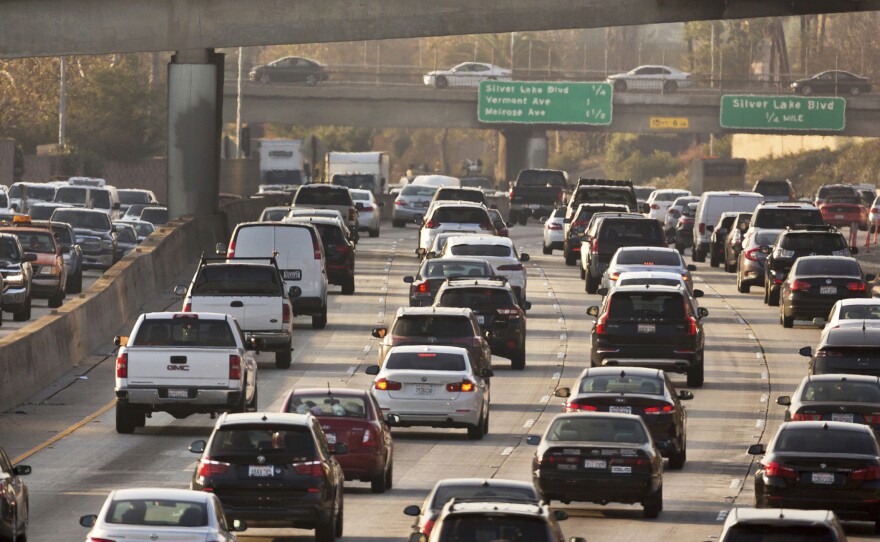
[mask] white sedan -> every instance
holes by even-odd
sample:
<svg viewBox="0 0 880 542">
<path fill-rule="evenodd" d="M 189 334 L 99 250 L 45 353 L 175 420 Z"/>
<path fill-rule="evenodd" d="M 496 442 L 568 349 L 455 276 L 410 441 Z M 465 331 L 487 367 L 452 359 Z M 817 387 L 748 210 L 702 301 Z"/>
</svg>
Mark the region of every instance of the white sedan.
<svg viewBox="0 0 880 542">
<path fill-rule="evenodd" d="M 566 208 L 556 208 L 544 223 L 543 232 L 543 254 L 552 254 L 554 249 L 563 250 L 564 238 L 564 223 Z"/>
<path fill-rule="evenodd" d="M 869 327 L 880 327 L 880 298 L 851 298 L 839 300 L 835 303 L 829 313 L 827 322 L 824 318 L 816 318 L 813 320 L 815 324 L 824 326 L 825 331 L 844 325 L 853 325 Z"/>
<path fill-rule="evenodd" d="M 466 428 L 470 439 L 481 439 L 489 430 L 489 387 L 488 380 L 492 375 L 491 369 L 474 370 L 466 349 L 460 347 L 419 345 L 421 346 L 398 346 L 390 349 L 381 366 L 375 365 L 367 368 L 366 373 L 375 377 L 371 392 L 391 425 L 404 427 L 415 426 Z"/>
<path fill-rule="evenodd" d="M 676 189 L 659 189 L 652 192 L 646 201 L 649 209 L 647 217 L 657 220 L 662 224 L 664 223 L 667 211 L 678 197 L 691 196 L 690 190 Z"/>
<path fill-rule="evenodd" d="M 247 525 L 238 521 L 228 526 L 222 506 L 216 495 L 207 492 L 179 489 L 157 488 L 134 488 L 111 491 L 98 515 L 81 516 L 79 524 L 90 529 L 86 540 L 188 540 L 209 540 L 219 542 L 235 542 L 239 540 L 234 533 L 244 531 Z"/>
<path fill-rule="evenodd" d="M 450 86 L 469 87 L 478 87 L 481 81 L 490 80 L 510 81 L 512 71 L 492 64 L 473 62 L 465 62 L 447 70 L 434 70 L 423 76 L 425 85 L 442 89 Z"/>
<path fill-rule="evenodd" d="M 614 74 L 607 77 L 606 81 L 612 84 L 615 91 L 620 92 L 628 90 L 661 90 L 665 92 L 673 92 L 678 89 L 691 87 L 693 82 L 690 78 L 690 74 L 671 67 L 658 65 L 643 65 L 625 73 Z"/>
<path fill-rule="evenodd" d="M 485 259 L 493 268 L 496 274 L 506 277 L 520 301 L 526 301 L 527 279 L 527 274 L 522 262 L 529 262 L 530 256 L 526 253 L 518 254 L 512 240 L 504 237 L 485 235 L 467 235 L 449 237 L 440 258 L 452 258 L 465 256 Z"/>
<path fill-rule="evenodd" d="M 359 225 L 359 230 L 368 230 L 370 237 L 379 237 L 380 231 L 381 211 L 380 207 L 385 204 L 377 201 L 371 191 L 363 189 L 348 189 L 358 211 Z"/>
</svg>

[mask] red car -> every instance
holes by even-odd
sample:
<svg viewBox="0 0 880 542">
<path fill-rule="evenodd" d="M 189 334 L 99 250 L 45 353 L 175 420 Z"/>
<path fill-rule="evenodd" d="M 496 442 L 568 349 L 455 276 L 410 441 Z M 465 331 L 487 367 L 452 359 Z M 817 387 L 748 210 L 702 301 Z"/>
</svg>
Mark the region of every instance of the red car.
<svg viewBox="0 0 880 542">
<path fill-rule="evenodd" d="M 382 493 L 393 486 L 393 444 L 390 430 L 382 417 L 380 408 L 375 401 L 366 391 L 342 388 L 313 388 L 308 389 L 295 389 L 290 392 L 280 408 L 283 413 L 310 413 L 317 418 L 321 425 L 331 450 L 337 442 L 346 442 L 349 451 L 346 455 L 335 456 L 342 468 L 346 480 L 370 481 L 372 493 Z"/>
<path fill-rule="evenodd" d="M 855 195 L 851 196 L 843 195 L 837 196 L 830 196 L 823 202 L 819 205 L 819 209 L 826 224 L 833 225 L 837 227 L 849 227 L 851 223 L 856 222 L 859 224 L 859 229 L 866 230 L 868 226 L 868 210 L 859 196 Z"/>
</svg>

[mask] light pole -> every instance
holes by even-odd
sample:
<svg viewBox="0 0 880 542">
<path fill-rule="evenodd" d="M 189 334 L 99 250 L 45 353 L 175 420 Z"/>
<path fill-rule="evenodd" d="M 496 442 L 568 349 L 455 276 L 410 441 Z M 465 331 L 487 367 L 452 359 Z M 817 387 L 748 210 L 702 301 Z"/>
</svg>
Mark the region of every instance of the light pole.
<svg viewBox="0 0 880 542">
<path fill-rule="evenodd" d="M 60 59 L 60 88 L 59 111 L 58 142 L 59 147 L 63 152 L 66 138 L 66 118 L 67 114 L 66 110 L 67 106 L 66 93 L 66 63 L 66 57 L 62 56 Z"/>
<path fill-rule="evenodd" d="M 242 79 L 242 70 L 243 60 L 242 58 L 243 48 L 239 46 L 238 51 L 237 80 L 236 120 L 236 159 L 242 159 L 241 133 L 241 113 Z"/>
</svg>

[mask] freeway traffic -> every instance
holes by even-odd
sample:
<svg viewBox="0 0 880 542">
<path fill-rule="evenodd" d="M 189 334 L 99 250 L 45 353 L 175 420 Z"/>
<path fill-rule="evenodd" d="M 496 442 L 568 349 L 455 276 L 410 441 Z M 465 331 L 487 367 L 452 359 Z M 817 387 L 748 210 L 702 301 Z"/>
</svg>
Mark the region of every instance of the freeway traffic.
<svg viewBox="0 0 880 542">
<path fill-rule="evenodd" d="M 810 325 L 780 332 L 777 311 L 762 304 L 760 294 L 737 294 L 733 276 L 701 264 L 696 274 L 696 285 L 707 293 L 700 305 L 708 309 L 704 387 L 692 389 L 696 398 L 688 403 L 688 460 L 682 471 L 665 471 L 664 509 L 658 520 L 643 519 L 639 506 L 617 505 L 553 504 L 572 516 L 560 524 L 566 536 L 581 536 L 593 540 L 672 539 L 703 540 L 718 535 L 723 518 L 733 506 L 753 506 L 753 459 L 744 453 L 750 444 L 769 442 L 782 420 L 783 408 L 775 405 L 776 395 L 792 394 L 806 372 L 805 358 L 797 356 L 798 347 L 815 345 L 820 332 Z M 469 441 L 460 430 L 448 429 L 395 429 L 394 488 L 382 495 L 371 494 L 368 483 L 348 482 L 345 489 L 345 538 L 355 540 L 403 539 L 409 534 L 412 520 L 401 512 L 406 505 L 419 505 L 437 480 L 449 477 L 491 477 L 529 480 L 533 448 L 525 443 L 525 435 L 541 435 L 563 402 L 552 395 L 559 386 L 571 386 L 588 361 L 591 320 L 585 309 L 600 302 L 599 296 L 583 293 L 583 282 L 559 255 L 540 255 L 541 231 L 533 225 L 511 230 L 518 248 L 534 255 L 528 264 L 530 308 L 526 370 L 509 371 L 507 360 L 495 359 L 489 435 L 479 441 Z M 63 389 L 40 404 L 25 405 L 0 417 L 6 450 L 12 458 L 25 454 L 34 472 L 27 478 L 31 501 L 30 540 L 83 540 L 86 531 L 76 525 L 78 516 L 97 513 L 110 489 L 142 486 L 187 488 L 198 458 L 186 450 L 191 441 L 208 438 L 213 422 L 204 414 L 178 421 L 159 413 L 134 435 L 119 435 L 113 429 L 113 409 L 100 409 L 113 400 L 114 356 L 110 354 L 112 334 L 129 330 L 131 321 L 118 330 L 106 330 L 108 349 L 75 372 L 87 374 L 87 379 L 68 378 Z M 373 380 L 363 370 L 376 361 L 377 341 L 370 336 L 370 328 L 389 323 L 397 307 L 407 305 L 408 287 L 401 279 L 417 270 L 415 230 L 406 229 L 378 239 L 363 239 L 359 246 L 356 295 L 343 296 L 335 289 L 329 297 L 329 319 L 326 330 L 312 330 L 305 318 L 294 319 L 294 357 L 290 370 L 276 369 L 272 353 L 258 356 L 261 373 L 259 410 L 277 411 L 290 388 L 334 386 L 367 389 Z M 239 536 L 249 540 L 311 540 L 312 532 L 250 529 Z M 176 309 L 180 303 L 169 286 L 145 310 Z M 42 442 L 96 411 L 101 413 L 50 446 L 39 447 Z M 856 541 L 873 533 L 873 523 L 847 523 L 847 533 Z M 678 389 L 686 388 L 683 375 L 671 375 Z"/>
</svg>

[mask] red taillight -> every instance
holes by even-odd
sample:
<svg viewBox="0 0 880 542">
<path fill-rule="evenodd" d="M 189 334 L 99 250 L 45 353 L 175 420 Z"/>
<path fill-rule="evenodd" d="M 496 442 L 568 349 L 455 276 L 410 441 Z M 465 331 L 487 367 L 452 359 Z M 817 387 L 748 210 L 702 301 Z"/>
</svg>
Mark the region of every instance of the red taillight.
<svg viewBox="0 0 880 542">
<path fill-rule="evenodd" d="M 318 461 L 309 461 L 311 462 L 295 463 L 292 465 L 295 473 L 299 475 L 306 475 L 319 477 L 324 475 L 324 470 L 322 462 Z"/>
<path fill-rule="evenodd" d="M 236 244 L 235 240 L 231 241 L 228 247 L 227 254 L 227 258 L 234 258 L 235 254 Z"/>
<path fill-rule="evenodd" d="M 192 304 L 191 302 L 187 302 L 184 306 L 182 312 L 191 312 L 192 310 Z"/>
<path fill-rule="evenodd" d="M 433 220 L 431 220 L 424 224 L 424 228 L 429 229 L 433 229 L 437 228 L 440 224 Z"/>
<path fill-rule="evenodd" d="M 821 414 L 809 414 L 797 412 L 791 418 L 792 421 L 819 421 L 823 418 Z"/>
<path fill-rule="evenodd" d="M 86 540 L 86 542 L 116 542 L 115 540 L 103 538 L 89 537 Z"/>
<path fill-rule="evenodd" d="M 122 353 L 117 357 L 116 364 L 116 378 L 127 378 L 127 373 L 128 357 L 127 353 Z"/>
<path fill-rule="evenodd" d="M 460 382 L 450 383 L 446 384 L 446 390 L 449 392 L 471 392 L 475 391 L 475 384 L 468 380 L 464 380 Z"/>
<path fill-rule="evenodd" d="M 848 290 L 853 291 L 857 291 L 862 292 L 866 291 L 866 286 L 864 282 L 860 281 L 854 281 L 853 282 L 849 282 L 846 286 Z"/>
<path fill-rule="evenodd" d="M 620 272 L 613 272 L 609 277 L 610 280 L 613 281 L 617 281 L 619 278 Z"/>
<path fill-rule="evenodd" d="M 200 319 L 198 314 L 188 313 L 178 313 L 173 315 L 172 319 L 192 319 L 196 320 Z"/>
<path fill-rule="evenodd" d="M 403 200 L 399 200 L 399 199 L 394 201 L 394 204 L 398 206 L 402 206 L 406 204 L 405 203 Z"/>
<path fill-rule="evenodd" d="M 791 291 L 803 291 L 810 290 L 812 286 L 810 282 L 804 281 L 796 280 L 791 283 Z"/>
<path fill-rule="evenodd" d="M 230 467 L 229 463 L 214 461 L 207 457 L 200 461 L 198 468 L 197 477 L 206 478 L 215 475 L 225 474 Z"/>
<path fill-rule="evenodd" d="M 318 236 L 314 233 L 312 233 L 313 237 L 312 236 L 313 246 L 313 258 L 320 261 L 322 254 L 320 243 Z"/>
<path fill-rule="evenodd" d="M 777 462 L 771 462 L 764 467 L 764 475 L 768 477 L 779 477 L 789 479 L 797 479 L 798 475 L 795 470 L 784 466 Z"/>
<path fill-rule="evenodd" d="M 585 226 L 589 223 L 586 221 L 576 221 L 571 224 L 572 229 L 573 228 L 578 228 L 584 226 Z"/>
<path fill-rule="evenodd" d="M 863 416 L 866 424 L 871 425 L 880 424 L 880 415 L 875 414 L 873 415 L 865 415 Z"/>
<path fill-rule="evenodd" d="M 850 476 L 852 480 L 857 481 L 880 480 L 880 466 L 871 466 L 866 468 L 852 471 Z"/>
<path fill-rule="evenodd" d="M 668 214 L 672 215 L 673 217 L 677 216 L 681 214 L 680 210 L 673 208 L 668 210 Z"/>
<path fill-rule="evenodd" d="M 375 389 L 379 390 L 388 391 L 397 391 L 402 389 L 402 384 L 398 382 L 388 380 L 384 378 L 380 378 L 375 381 L 374 385 Z"/>
<path fill-rule="evenodd" d="M 563 229 L 563 226 L 557 223 L 552 223 L 548 225 L 548 230 L 558 231 Z"/>
<path fill-rule="evenodd" d="M 229 355 L 229 380 L 241 380 L 241 357 L 237 355 Z"/>
<path fill-rule="evenodd" d="M 671 405 L 665 405 L 661 407 L 648 407 L 644 409 L 644 414 L 649 415 L 656 415 L 673 412 L 675 408 Z"/>
<path fill-rule="evenodd" d="M 650 207 L 653 211 L 654 210 L 660 209 L 660 206 L 658 204 L 654 203 L 652 203 Z"/>
<path fill-rule="evenodd" d="M 518 263 L 516 264 L 512 264 L 502 265 L 497 268 L 498 271 L 520 271 L 524 270 L 522 264 Z"/>
<path fill-rule="evenodd" d="M 591 248 L 591 253 L 594 254 L 598 254 L 599 250 L 599 243 L 597 238 L 592 239 Z"/>
<path fill-rule="evenodd" d="M 423 527 L 421 532 L 427 536 L 430 536 L 432 530 L 435 524 L 435 519 L 431 519 L 426 521 Z"/>
<path fill-rule="evenodd" d="M 417 286 L 415 290 L 418 293 L 430 293 L 430 286 L 428 282 L 423 282 Z"/>
<path fill-rule="evenodd" d="M 592 412 L 598 411 L 598 407 L 590 405 L 582 405 L 570 402 L 566 402 L 563 407 L 563 412 L 575 412 L 579 411 Z"/>
<path fill-rule="evenodd" d="M 290 322 L 291 316 L 291 309 L 289 304 L 286 301 L 282 303 L 282 322 L 286 324 Z"/>
<path fill-rule="evenodd" d="M 752 261 L 759 261 L 757 257 L 754 255 L 759 251 L 759 247 L 755 247 L 744 252 L 744 257 L 749 260 Z"/>
<path fill-rule="evenodd" d="M 698 227 L 699 234 L 701 235 L 705 234 L 706 230 L 706 224 L 704 223 L 700 223 Z"/>
<path fill-rule="evenodd" d="M 513 201 L 514 197 L 514 191 L 511 189 L 508 194 L 508 197 L 510 201 Z"/>
<path fill-rule="evenodd" d="M 595 328 L 598 335 L 602 335 L 607 333 L 607 322 L 610 311 L 611 304 L 613 299 L 608 301 L 608 305 L 605 312 L 597 319 Z"/>
<path fill-rule="evenodd" d="M 377 435 L 375 431 L 371 428 L 365 431 L 362 440 L 361 445 L 365 447 L 375 447 L 379 444 Z"/>
</svg>

